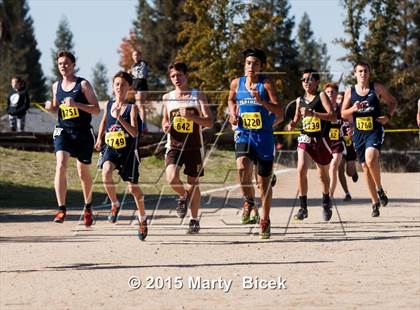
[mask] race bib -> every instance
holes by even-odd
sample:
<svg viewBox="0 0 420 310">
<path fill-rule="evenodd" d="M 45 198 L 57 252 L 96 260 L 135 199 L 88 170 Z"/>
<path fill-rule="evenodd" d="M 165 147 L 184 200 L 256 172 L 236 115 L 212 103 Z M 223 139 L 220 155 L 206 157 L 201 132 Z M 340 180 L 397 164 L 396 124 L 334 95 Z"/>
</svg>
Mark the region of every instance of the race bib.
<svg viewBox="0 0 420 310">
<path fill-rule="evenodd" d="M 245 112 L 247 113 L 242 113 L 241 116 L 243 124 L 243 128 L 248 129 L 256 130 L 258 129 L 262 129 L 262 121 L 260 112 Z"/>
<path fill-rule="evenodd" d="M 307 117 L 303 118 L 303 130 L 306 132 L 317 132 L 321 131 L 321 120 L 317 117 L 311 116 L 313 117 Z"/>
<path fill-rule="evenodd" d="M 335 141 L 339 140 L 340 132 L 339 134 L 339 129 L 337 128 L 330 128 L 329 135 L 330 140 Z"/>
<path fill-rule="evenodd" d="M 352 144 L 352 140 L 350 136 L 347 135 L 343 137 L 344 141 L 346 146 L 351 146 Z"/>
<path fill-rule="evenodd" d="M 79 112 L 78 108 L 74 107 L 68 107 L 64 105 L 60 105 L 62 119 L 65 120 L 71 119 L 79 117 Z"/>
<path fill-rule="evenodd" d="M 191 121 L 184 117 L 179 116 L 175 116 L 173 120 L 173 126 L 176 131 L 180 133 L 192 133 L 193 131 L 193 121 Z"/>
<path fill-rule="evenodd" d="M 357 117 L 356 120 L 356 128 L 359 130 L 366 131 L 373 130 L 373 119 L 370 115 L 369 117 Z"/>
<path fill-rule="evenodd" d="M 311 139 L 308 135 L 302 134 L 300 135 L 299 135 L 298 139 L 298 143 L 304 143 L 308 144 L 311 143 Z"/>
<path fill-rule="evenodd" d="M 105 135 L 105 143 L 111 147 L 115 149 L 120 149 L 125 147 L 126 146 L 126 142 L 125 135 L 124 131 L 117 131 L 113 132 L 107 132 Z"/>
</svg>

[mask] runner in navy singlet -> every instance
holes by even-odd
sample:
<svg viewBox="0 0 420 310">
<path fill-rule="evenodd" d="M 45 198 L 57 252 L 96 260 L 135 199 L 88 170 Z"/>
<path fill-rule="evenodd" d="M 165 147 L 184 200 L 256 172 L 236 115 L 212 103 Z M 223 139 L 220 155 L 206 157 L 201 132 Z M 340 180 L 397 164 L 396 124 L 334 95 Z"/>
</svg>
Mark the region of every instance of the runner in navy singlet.
<svg viewBox="0 0 420 310">
<path fill-rule="evenodd" d="M 60 73 L 63 79 L 53 84 L 53 98 L 52 102 L 47 102 L 45 107 L 49 112 L 58 112 L 58 124 L 55 129 L 53 134 L 56 157 L 56 169 L 54 185 L 59 209 L 54 219 L 55 223 L 63 223 L 66 215 L 67 176 L 66 176 L 69 157 L 77 157 L 77 169 L 82 187 L 85 205 L 84 210 L 84 225 L 89 226 L 93 223 L 91 205 L 92 197 L 92 180 L 89 169 L 91 161 L 95 140 L 92 128 L 90 124 L 92 114 L 97 115 L 100 110 L 97 99 L 95 95 L 92 87 L 88 81 L 82 78 L 75 76 L 75 59 L 74 55 L 66 51 L 62 51 L 57 54 L 57 65 Z"/>
<path fill-rule="evenodd" d="M 383 127 L 391 118 L 394 113 L 397 106 L 396 100 L 382 84 L 369 81 L 370 66 L 367 63 L 359 62 L 354 66 L 354 74 L 357 80 L 357 84 L 346 90 L 342 108 L 342 118 L 353 118 L 354 130 L 352 138 L 358 157 L 364 171 L 372 202 L 372 216 L 376 217 L 380 215 L 379 208 L 388 204 L 388 198 L 383 190 L 381 182 L 379 157 L 381 146 L 383 142 L 384 131 Z M 388 105 L 388 112 L 383 116 L 380 105 L 380 98 Z"/>
<path fill-rule="evenodd" d="M 112 176 L 113 170 L 117 170 L 123 181 L 128 182 L 128 188 L 134 199 L 138 210 L 138 224 L 139 222 L 138 236 L 141 241 L 145 240 L 148 232 L 147 225 L 147 217 L 145 211 L 143 194 L 138 184 L 139 174 L 139 159 L 137 151 L 137 140 L 139 135 L 138 128 L 138 110 L 136 105 L 130 105 L 125 102 L 127 93 L 132 83 L 132 79 L 129 73 L 120 71 L 113 77 L 113 91 L 115 99 L 109 101 L 103 115 L 98 134 L 98 140 L 95 146 L 98 151 L 102 151 L 98 166 L 102 169 L 102 178 L 105 189 L 111 201 L 111 212 L 108 218 L 109 222 L 114 223 L 116 222 L 120 210 L 120 206 Z"/>
</svg>

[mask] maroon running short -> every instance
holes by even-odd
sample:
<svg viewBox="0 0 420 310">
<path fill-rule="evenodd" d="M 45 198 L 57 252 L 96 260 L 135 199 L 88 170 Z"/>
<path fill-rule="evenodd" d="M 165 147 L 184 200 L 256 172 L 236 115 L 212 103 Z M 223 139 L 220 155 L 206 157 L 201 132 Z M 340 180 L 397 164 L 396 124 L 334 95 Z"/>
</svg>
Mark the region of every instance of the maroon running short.
<svg viewBox="0 0 420 310">
<path fill-rule="evenodd" d="M 305 150 L 311 157 L 315 162 L 321 165 L 326 165 L 330 163 L 332 159 L 332 153 L 327 141 L 323 138 L 310 137 L 304 134 L 301 134 L 298 139 L 298 148 Z"/>
</svg>

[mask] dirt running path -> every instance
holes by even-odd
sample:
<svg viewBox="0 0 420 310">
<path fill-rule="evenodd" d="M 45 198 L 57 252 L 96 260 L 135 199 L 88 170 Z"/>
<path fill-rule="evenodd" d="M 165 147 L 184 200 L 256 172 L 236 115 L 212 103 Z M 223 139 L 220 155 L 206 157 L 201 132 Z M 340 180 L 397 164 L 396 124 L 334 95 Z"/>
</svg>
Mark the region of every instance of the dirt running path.
<svg viewBox="0 0 420 310">
<path fill-rule="evenodd" d="M 77 224 L 80 210 L 71 211 L 68 221 L 61 225 L 51 223 L 53 212 L 28 210 L 13 213 L 5 211 L 0 215 L 0 309 L 272 309 L 420 309 L 420 173 L 406 174 L 383 174 L 383 184 L 391 200 L 388 207 L 381 209 L 381 217 L 372 219 L 365 182 L 349 183 L 354 201 L 346 204 L 337 199 L 342 224 L 338 220 L 336 209 L 330 224 L 321 221 L 320 190 L 315 172 L 310 170 L 310 199 L 309 218 L 302 222 L 288 221 L 295 193 L 295 171 L 288 171 L 280 174 L 274 194 L 272 213 L 272 239 L 265 241 L 258 239 L 258 229 L 245 225 L 238 225 L 240 199 L 239 190 L 214 192 L 211 197 L 203 199 L 202 229 L 199 235 L 186 235 L 187 221 L 183 224 L 174 215 L 171 198 L 161 201 L 149 229 L 150 234 L 145 242 L 140 242 L 135 235 L 136 226 L 130 222 L 133 210 L 123 210 L 119 224 L 113 225 L 106 222 L 106 209 L 97 209 L 97 221 L 91 230 Z M 273 280 L 273 289 L 243 287 L 243 277 L 262 280 Z M 130 289 L 128 279 L 136 275 L 142 282 L 140 289 Z M 150 282 L 154 280 L 155 289 L 146 287 Z M 149 201 L 147 205 L 151 209 L 157 201 Z M 229 288 L 222 281 L 232 281 Z M 337 196 L 341 198 L 343 194 L 339 188 Z M 200 276 L 202 288 L 197 288 Z"/>
</svg>

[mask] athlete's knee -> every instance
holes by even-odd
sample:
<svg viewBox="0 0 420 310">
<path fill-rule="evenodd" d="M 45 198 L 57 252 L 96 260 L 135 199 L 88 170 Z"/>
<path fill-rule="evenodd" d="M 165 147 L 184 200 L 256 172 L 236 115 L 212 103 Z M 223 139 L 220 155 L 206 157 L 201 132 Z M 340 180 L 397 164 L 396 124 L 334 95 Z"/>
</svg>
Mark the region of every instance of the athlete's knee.
<svg viewBox="0 0 420 310">
<path fill-rule="evenodd" d="M 112 180 L 112 178 L 113 170 L 111 166 L 107 165 L 103 165 L 102 173 L 102 177 L 103 181 L 108 181 Z"/>
<path fill-rule="evenodd" d="M 63 172 L 65 172 L 67 169 L 67 163 L 66 163 L 62 161 L 58 161 L 56 164 L 56 171 Z"/>
<path fill-rule="evenodd" d="M 298 164 L 297 169 L 298 175 L 302 177 L 305 177 L 307 174 L 308 169 L 307 168 L 304 164 Z"/>
<path fill-rule="evenodd" d="M 261 193 L 261 194 L 265 196 L 266 194 L 270 192 L 271 188 L 271 176 L 265 177 L 258 176 L 257 178 L 257 182 L 259 186 Z"/>
<path fill-rule="evenodd" d="M 137 199 L 142 198 L 142 192 L 138 184 L 130 183 L 129 181 L 128 185 L 128 189 L 129 193 L 136 197 Z"/>
<path fill-rule="evenodd" d="M 375 156 L 367 156 L 366 158 L 366 162 L 365 162 L 367 166 L 367 167 L 372 168 L 377 166 L 378 164 L 378 158 Z"/>
<path fill-rule="evenodd" d="M 366 162 L 362 162 L 364 163 L 361 163 L 361 166 L 364 172 L 368 172 L 369 168 Z"/>
<path fill-rule="evenodd" d="M 89 180 L 91 177 L 90 173 L 89 166 L 83 164 L 79 164 L 77 168 L 78 174 L 80 179 L 85 180 Z"/>
<path fill-rule="evenodd" d="M 176 185 L 180 183 L 180 179 L 178 175 L 176 174 L 175 174 L 170 173 L 166 175 L 166 178 L 169 185 Z"/>
</svg>

